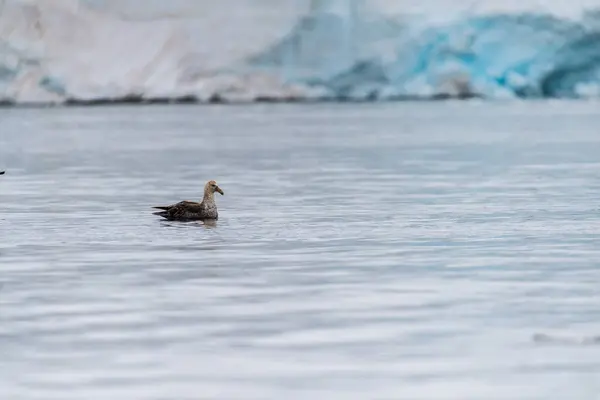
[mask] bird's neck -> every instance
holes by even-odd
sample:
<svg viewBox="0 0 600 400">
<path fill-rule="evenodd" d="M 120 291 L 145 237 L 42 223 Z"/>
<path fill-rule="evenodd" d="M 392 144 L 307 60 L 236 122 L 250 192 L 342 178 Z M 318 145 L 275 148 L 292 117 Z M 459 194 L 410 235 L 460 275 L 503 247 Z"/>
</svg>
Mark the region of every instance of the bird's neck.
<svg viewBox="0 0 600 400">
<path fill-rule="evenodd" d="M 213 204 L 214 204 L 214 193 L 209 192 L 211 191 L 206 191 L 204 194 L 203 201 L 204 203 Z"/>
</svg>

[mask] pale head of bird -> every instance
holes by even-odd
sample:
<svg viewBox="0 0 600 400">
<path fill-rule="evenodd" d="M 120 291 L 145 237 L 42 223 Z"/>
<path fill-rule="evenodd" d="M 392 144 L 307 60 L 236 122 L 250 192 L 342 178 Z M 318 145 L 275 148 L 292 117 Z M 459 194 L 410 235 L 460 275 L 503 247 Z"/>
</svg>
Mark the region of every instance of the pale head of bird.
<svg viewBox="0 0 600 400">
<path fill-rule="evenodd" d="M 204 191 L 205 191 L 205 194 L 213 195 L 216 192 L 220 193 L 221 195 L 225 195 L 221 188 L 217 185 L 216 181 L 212 180 L 211 180 L 206 183 Z"/>
</svg>

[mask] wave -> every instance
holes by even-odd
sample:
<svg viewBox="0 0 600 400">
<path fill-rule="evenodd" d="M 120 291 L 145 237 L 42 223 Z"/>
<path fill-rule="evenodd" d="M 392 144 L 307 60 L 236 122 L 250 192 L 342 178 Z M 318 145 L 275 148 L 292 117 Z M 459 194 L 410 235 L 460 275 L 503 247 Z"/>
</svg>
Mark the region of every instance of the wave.
<svg viewBox="0 0 600 400">
<path fill-rule="evenodd" d="M 210 31 L 194 38 L 174 12 L 165 18 L 137 20 L 86 5 L 75 0 L 45 1 L 6 0 L 0 3 L 0 104 L 93 104 L 118 101 L 133 102 L 237 102 L 270 101 L 376 101 L 421 98 L 600 98 L 600 11 L 589 10 L 577 19 L 532 12 L 456 16 L 452 21 L 434 22 L 426 17 L 409 16 L 391 17 L 367 8 L 362 1 L 336 2 L 315 0 L 306 14 L 299 13 L 287 33 L 276 35 L 260 48 L 251 43 L 223 63 L 214 63 L 223 53 L 232 52 L 224 44 L 209 54 L 198 52 L 197 40 L 210 40 Z"/>
</svg>

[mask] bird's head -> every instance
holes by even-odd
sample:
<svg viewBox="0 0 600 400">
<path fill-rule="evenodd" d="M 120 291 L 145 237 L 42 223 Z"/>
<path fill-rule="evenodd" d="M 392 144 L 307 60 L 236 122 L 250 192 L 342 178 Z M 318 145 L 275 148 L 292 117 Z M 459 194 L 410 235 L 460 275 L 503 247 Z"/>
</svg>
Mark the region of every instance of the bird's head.
<svg viewBox="0 0 600 400">
<path fill-rule="evenodd" d="M 217 192 L 224 196 L 224 193 L 221 188 L 217 185 L 216 181 L 212 180 L 211 180 L 206 183 L 204 191 L 206 195 L 207 194 L 213 195 L 216 191 Z"/>
</svg>

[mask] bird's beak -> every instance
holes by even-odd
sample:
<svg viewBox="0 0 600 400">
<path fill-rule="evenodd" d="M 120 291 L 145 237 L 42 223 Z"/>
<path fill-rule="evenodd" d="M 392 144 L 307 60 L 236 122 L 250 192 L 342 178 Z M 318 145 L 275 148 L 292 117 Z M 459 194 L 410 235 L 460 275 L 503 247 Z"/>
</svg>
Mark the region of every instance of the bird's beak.
<svg viewBox="0 0 600 400">
<path fill-rule="evenodd" d="M 222 195 L 224 195 L 224 193 L 221 188 L 217 186 L 215 190 L 221 194 Z"/>
</svg>

